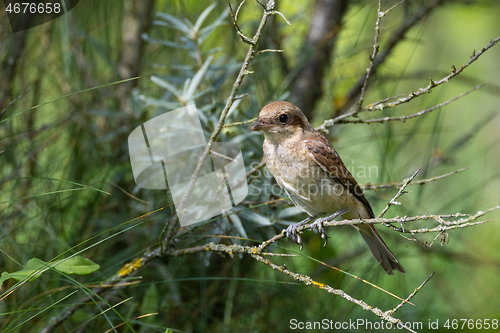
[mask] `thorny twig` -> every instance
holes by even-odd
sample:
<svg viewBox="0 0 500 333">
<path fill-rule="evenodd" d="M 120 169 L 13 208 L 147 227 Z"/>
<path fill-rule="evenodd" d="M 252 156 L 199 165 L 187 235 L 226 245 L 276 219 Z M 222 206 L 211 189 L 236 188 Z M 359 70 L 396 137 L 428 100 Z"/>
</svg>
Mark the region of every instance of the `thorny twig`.
<svg viewBox="0 0 500 333">
<path fill-rule="evenodd" d="M 433 88 L 438 86 L 444 83 L 448 83 L 450 79 L 456 76 L 469 66 L 488 50 L 500 41 L 500 36 L 491 40 L 489 44 L 484 47 L 477 53 L 474 51 L 469 60 L 463 65 L 458 68 L 452 67 L 452 70 L 450 74 L 437 81 L 430 79 L 430 83 L 426 87 L 420 88 L 416 92 L 412 92 L 408 95 L 391 102 L 385 102 L 368 105 L 367 107 L 360 109 L 354 108 L 349 112 L 329 120 L 325 120 L 322 125 L 316 128 L 317 130 L 326 132 L 328 127 L 330 127 L 349 117 L 356 117 L 360 112 L 369 111 L 378 111 L 397 106 L 401 104 L 406 103 L 424 94 L 431 92 Z M 472 90 L 478 89 L 477 87 Z"/>
<path fill-rule="evenodd" d="M 385 47 L 384 51 L 380 53 L 374 62 L 374 66 L 372 69 L 372 75 L 376 72 L 377 68 L 385 62 L 391 54 L 394 49 L 399 43 L 399 42 L 405 38 L 406 34 L 412 27 L 423 19 L 423 18 L 431 13 L 433 9 L 444 2 L 444 0 L 437 0 L 430 3 L 426 6 L 418 9 L 415 14 L 409 17 L 405 18 L 401 25 L 396 29 L 395 29 Z M 365 80 L 366 75 L 363 75 L 352 88 L 351 88 L 346 97 L 346 101 L 345 106 L 349 106 L 360 92 Z M 389 8 L 386 13 L 390 10 Z"/>
<path fill-rule="evenodd" d="M 392 205 L 400 205 L 400 203 L 396 201 L 400 196 L 407 192 L 404 191 L 406 187 L 416 176 L 421 169 L 418 169 L 412 176 L 406 179 L 395 196 L 388 202 L 386 206 L 378 216 L 379 218 L 383 217 L 388 210 Z"/>
<path fill-rule="evenodd" d="M 421 290 L 426 283 L 431 279 L 436 272 L 435 270 L 422 284 L 418 287 L 402 302 L 397 306 L 394 309 L 390 310 L 390 314 L 392 315 L 401 308 L 404 304 L 408 302 L 415 296 L 417 292 Z"/>
<path fill-rule="evenodd" d="M 338 122 L 344 124 L 351 123 L 361 123 L 365 124 L 378 123 L 383 123 L 389 121 L 400 121 L 404 122 L 408 119 L 415 118 L 417 117 L 433 111 L 449 104 L 469 94 L 474 91 L 479 89 L 485 85 L 484 83 L 473 88 L 468 91 L 435 106 L 418 112 L 410 115 L 400 116 L 395 116 L 391 117 L 389 116 L 381 118 L 371 119 L 366 120 L 357 118 L 351 119 L 343 119 Z"/>
<path fill-rule="evenodd" d="M 381 18 L 386 14 L 381 11 L 382 0 L 379 0 L 378 2 L 377 19 L 375 25 L 375 32 L 373 48 L 373 52 L 369 57 L 370 61 L 369 66 L 366 71 L 366 76 L 365 76 L 363 84 L 361 88 L 361 92 L 355 110 L 360 110 L 364 101 L 364 97 L 366 88 L 371 74 L 374 66 L 374 61 L 380 47 L 379 43 L 380 25 Z"/>
</svg>

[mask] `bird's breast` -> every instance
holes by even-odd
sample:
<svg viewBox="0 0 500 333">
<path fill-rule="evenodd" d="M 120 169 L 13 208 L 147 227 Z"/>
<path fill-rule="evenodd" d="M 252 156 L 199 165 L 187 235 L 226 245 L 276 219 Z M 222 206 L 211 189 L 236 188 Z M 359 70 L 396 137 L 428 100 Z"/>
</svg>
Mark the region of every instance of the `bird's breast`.
<svg viewBox="0 0 500 333">
<path fill-rule="evenodd" d="M 304 148 L 289 142 L 285 142 L 281 144 L 274 144 L 264 141 L 263 149 L 266 159 L 266 163 L 270 172 L 279 184 L 286 192 L 295 205 L 311 215 L 326 213 L 333 213 L 343 208 L 347 208 L 354 207 L 358 205 L 357 201 L 353 195 L 349 193 L 347 189 L 334 179 L 329 176 L 309 155 Z"/>
</svg>

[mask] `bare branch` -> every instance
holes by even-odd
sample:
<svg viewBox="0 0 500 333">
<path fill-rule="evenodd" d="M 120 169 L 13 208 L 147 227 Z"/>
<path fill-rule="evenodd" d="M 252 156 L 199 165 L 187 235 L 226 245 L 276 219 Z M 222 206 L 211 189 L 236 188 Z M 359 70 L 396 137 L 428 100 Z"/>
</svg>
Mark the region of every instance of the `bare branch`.
<svg viewBox="0 0 500 333">
<path fill-rule="evenodd" d="M 396 45 L 406 37 L 406 33 L 415 25 L 432 12 L 436 7 L 444 2 L 443 0 L 436 0 L 423 7 L 418 9 L 413 16 L 407 17 L 395 31 L 392 34 L 384 49 L 374 62 L 374 66 L 372 70 L 372 74 L 376 73 L 377 68 L 385 62 L 392 52 Z M 365 75 L 363 75 L 351 89 L 347 94 L 346 99 L 348 101 L 344 105 L 348 107 L 360 92 L 365 80 Z"/>
<path fill-rule="evenodd" d="M 462 168 L 455 171 L 438 176 L 430 178 L 420 180 L 416 181 L 411 181 L 413 182 L 408 185 L 423 185 L 437 180 L 442 179 L 466 170 L 470 168 L 472 166 L 467 166 L 469 167 Z M 379 184 L 370 184 L 368 183 L 364 185 L 361 185 L 364 191 L 369 190 L 373 190 L 377 191 L 381 188 L 385 188 L 398 187 L 398 188 L 404 184 L 404 180 L 403 182 L 395 182 Z"/>
<path fill-rule="evenodd" d="M 397 100 L 393 102 L 386 103 L 382 103 L 372 108 L 370 106 L 365 109 L 369 111 L 378 110 L 382 110 L 396 106 L 410 101 L 415 98 L 427 93 L 431 92 L 431 89 L 444 83 L 448 83 L 448 81 L 462 72 L 466 68 L 476 61 L 479 57 L 496 44 L 500 41 L 500 36 L 491 40 L 489 44 L 482 48 L 479 52 L 475 53 L 475 50 L 468 61 L 457 69 L 453 65 L 451 73 L 436 82 L 431 79 L 429 85 L 423 88 L 419 88 L 419 90 L 411 93 L 406 97 Z"/>
<path fill-rule="evenodd" d="M 392 310 L 391 309 L 391 313 L 392 315 L 401 308 L 404 304 L 409 302 L 409 300 L 415 296 L 417 292 L 421 290 L 426 283 L 431 279 L 436 272 L 435 270 L 425 281 L 410 294 L 406 300 L 402 302 Z"/>
<path fill-rule="evenodd" d="M 374 67 L 374 61 L 380 47 L 379 43 L 380 25 L 381 18 L 384 16 L 384 12 L 381 11 L 381 0 L 379 0 L 378 4 L 377 17 L 375 25 L 375 32 L 373 48 L 373 52 L 369 57 L 370 61 L 369 66 L 366 71 L 366 76 L 365 76 L 363 84 L 361 88 L 361 92 L 355 110 L 360 110 L 364 101 L 365 92 L 369 79 Z"/>
<path fill-rule="evenodd" d="M 394 117 L 387 116 L 382 118 L 368 119 L 366 120 L 357 118 L 351 119 L 343 119 L 338 122 L 338 124 L 359 123 L 367 124 L 376 123 L 383 123 L 389 121 L 400 121 L 404 122 L 408 119 L 415 118 L 431 112 L 442 107 L 447 105 L 467 95 L 474 91 L 479 89 L 486 84 L 481 84 L 468 91 L 457 96 L 445 102 L 439 104 L 435 106 L 418 112 L 414 114 L 404 116 Z"/>
<path fill-rule="evenodd" d="M 224 128 L 236 126 L 242 125 L 255 122 L 258 118 L 253 118 L 246 121 L 241 122 L 237 122 L 226 124 L 223 126 Z"/>
<path fill-rule="evenodd" d="M 260 55 L 260 54 L 272 52 L 273 53 L 279 53 L 284 52 L 284 50 L 278 49 L 263 49 L 265 50 L 260 50 L 255 52 L 255 55 Z"/>
<path fill-rule="evenodd" d="M 388 202 L 386 206 L 378 216 L 380 218 L 384 216 L 384 215 L 392 205 L 400 205 L 400 203 L 396 201 L 400 196 L 407 192 L 403 191 L 408 185 L 416 176 L 421 169 L 418 169 L 412 176 L 404 180 L 404 182 L 395 196 Z"/>
<path fill-rule="evenodd" d="M 411 92 L 408 96 L 401 98 L 393 102 L 378 103 L 375 105 L 370 105 L 360 110 L 356 108 L 354 108 L 349 112 L 329 120 L 326 120 L 316 129 L 320 131 L 327 131 L 327 128 L 332 126 L 351 116 L 355 116 L 362 111 L 366 111 L 385 110 L 383 109 L 394 107 L 401 104 L 406 103 L 426 93 L 431 92 L 433 88 L 447 82 L 452 78 L 458 75 L 466 68 L 475 61 L 483 54 L 497 43 L 500 41 L 500 36 L 491 40 L 489 44 L 484 47 L 477 53 L 474 52 L 470 58 L 465 64 L 454 70 L 448 75 L 437 81 L 433 81 L 431 78 L 429 85 L 423 88 L 419 88 L 419 90 L 415 92 Z M 478 89 L 479 86 L 472 90 Z"/>
<path fill-rule="evenodd" d="M 391 11 L 395 8 L 400 5 L 404 2 L 406 1 L 404 0 L 403 0 L 398 3 L 394 5 L 388 9 L 384 12 L 384 15 Z"/>
<path fill-rule="evenodd" d="M 324 227 L 335 227 L 349 225 L 351 226 L 363 224 L 381 224 L 391 229 L 400 233 L 405 233 L 409 234 L 414 233 L 425 233 L 440 232 L 467 227 L 488 222 L 488 221 L 471 222 L 495 210 L 500 209 L 500 206 L 496 206 L 485 211 L 478 211 L 475 215 L 470 215 L 461 213 L 449 214 L 442 214 L 438 215 L 434 214 L 428 214 L 417 216 L 407 216 L 401 217 L 397 216 L 389 219 L 379 217 L 365 220 L 361 219 L 334 221 L 327 221 L 325 218 Z M 402 227 L 404 223 L 419 221 L 423 220 L 434 220 L 440 225 L 434 228 L 424 228 L 412 230 L 406 229 L 392 225 L 391 223 L 399 223 Z M 281 239 L 286 238 L 286 229 L 283 229 L 280 233 L 260 244 L 257 249 L 257 253 L 261 252 L 270 245 Z M 310 229 L 312 224 L 306 224 L 297 228 L 297 233 Z M 445 219 L 451 219 L 453 218 L 462 218 L 454 221 L 445 221 Z"/>
</svg>

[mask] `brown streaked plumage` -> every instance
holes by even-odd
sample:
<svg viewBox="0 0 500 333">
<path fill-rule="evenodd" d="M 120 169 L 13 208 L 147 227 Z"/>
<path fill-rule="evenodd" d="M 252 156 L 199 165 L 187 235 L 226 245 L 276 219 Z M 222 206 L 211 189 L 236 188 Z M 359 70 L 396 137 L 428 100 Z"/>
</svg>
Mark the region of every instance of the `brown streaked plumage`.
<svg viewBox="0 0 500 333">
<path fill-rule="evenodd" d="M 327 139 L 312 127 L 300 109 L 291 103 L 282 101 L 268 104 L 260 112 L 259 117 L 252 129 L 256 131 L 262 131 L 265 137 L 263 149 L 268 169 L 296 206 L 314 217 L 338 212 L 344 209 L 350 210 L 342 215 L 348 219 L 367 219 L 375 217 L 373 211 L 361 188 L 346 167 L 338 154 Z M 360 225 L 358 230 L 374 256 L 388 274 L 392 275 L 394 270 L 406 272 L 384 242 L 376 230 L 374 225 Z"/>
</svg>

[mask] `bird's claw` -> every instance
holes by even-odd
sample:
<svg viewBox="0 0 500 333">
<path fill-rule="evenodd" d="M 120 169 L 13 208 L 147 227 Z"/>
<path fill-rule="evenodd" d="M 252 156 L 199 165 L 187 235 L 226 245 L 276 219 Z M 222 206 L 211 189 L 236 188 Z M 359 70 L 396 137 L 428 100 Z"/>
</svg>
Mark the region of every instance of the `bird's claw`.
<svg viewBox="0 0 500 333">
<path fill-rule="evenodd" d="M 325 243 L 324 243 L 323 247 L 327 245 L 329 236 L 328 238 L 326 231 L 326 230 L 323 225 L 323 222 L 326 220 L 322 218 L 320 218 L 315 221 L 315 222 L 311 224 L 311 228 L 312 230 L 316 229 L 321 234 L 321 238 L 325 239 Z"/>
<path fill-rule="evenodd" d="M 302 233 L 297 231 L 297 229 L 302 225 L 299 223 L 292 223 L 286 230 L 286 237 L 293 241 L 299 245 L 300 245 L 300 250 L 302 250 L 303 246 L 301 235 L 300 234 Z"/>
</svg>

